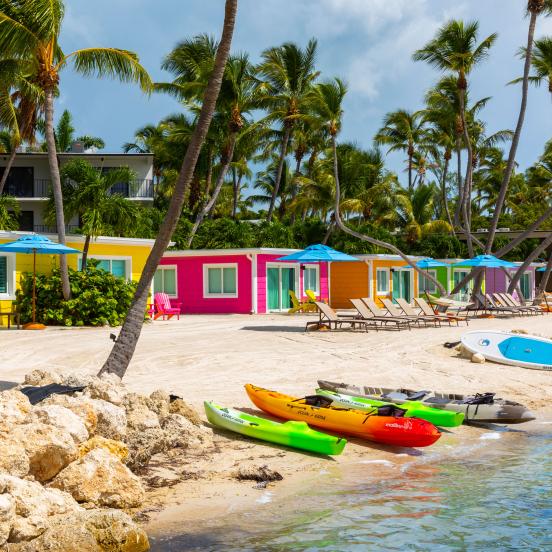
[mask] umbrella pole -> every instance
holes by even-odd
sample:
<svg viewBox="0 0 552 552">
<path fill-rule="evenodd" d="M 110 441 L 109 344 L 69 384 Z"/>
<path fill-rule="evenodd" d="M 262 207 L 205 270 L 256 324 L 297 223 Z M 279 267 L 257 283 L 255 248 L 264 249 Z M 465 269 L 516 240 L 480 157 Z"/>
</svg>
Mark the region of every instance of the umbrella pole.
<svg viewBox="0 0 552 552">
<path fill-rule="evenodd" d="M 34 325 L 36 322 L 36 251 L 37 250 L 33 251 L 33 283 L 32 306 L 32 319 Z"/>
</svg>

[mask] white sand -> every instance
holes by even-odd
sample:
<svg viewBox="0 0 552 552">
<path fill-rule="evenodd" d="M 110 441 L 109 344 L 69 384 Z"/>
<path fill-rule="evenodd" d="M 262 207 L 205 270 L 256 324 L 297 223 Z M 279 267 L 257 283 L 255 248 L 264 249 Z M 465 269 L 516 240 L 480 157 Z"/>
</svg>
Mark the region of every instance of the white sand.
<svg viewBox="0 0 552 552">
<path fill-rule="evenodd" d="M 552 337 L 552 318 L 551 314 L 537 317 L 472 320 L 469 326 L 414 329 L 410 331 L 350 332 L 303 332 L 306 316 L 269 315 L 185 316 L 179 321 L 160 321 L 145 325 L 134 357 L 124 381 L 131 390 L 146 393 L 161 388 L 182 396 L 201 411 L 204 399 L 239 408 L 253 408 L 242 388 L 248 382 L 298 396 L 313 393 L 317 379 L 464 393 L 492 391 L 503 397 L 521 401 L 538 413 L 538 423 L 552 419 L 552 373 L 488 363 L 474 364 L 458 357 L 457 352 L 442 347 L 445 341 L 458 341 L 466 329 L 523 329 L 539 335 Z M 268 464 L 282 473 L 286 480 L 270 488 L 280 499 L 300 481 L 308 484 L 320 470 L 366 460 L 406 461 L 388 449 L 356 441 L 349 443 L 343 455 L 331 461 L 225 434 L 215 436 L 219 452 L 208 458 L 176 454 L 174 461 L 180 470 L 191 472 L 191 478 L 168 490 L 162 489 L 150 493 L 149 509 L 162 510 L 152 514 L 151 529 L 183 531 L 183 518 L 201 520 L 244 507 L 256 507 L 263 491 L 253 490 L 251 484 L 235 482 L 230 476 L 240 462 L 249 461 Z M 50 328 L 42 332 L 0 331 L 0 382 L 21 382 L 24 374 L 36 368 L 66 372 L 97 373 L 111 348 L 110 334 L 117 329 L 72 329 Z M 443 437 L 431 450 L 441 446 L 443 452 L 463 439 L 492 444 L 490 436 L 481 441 L 482 430 L 463 426 Z M 385 462 L 370 466 L 370 471 L 385 470 Z M 525 429 L 534 423 L 516 427 Z"/>
</svg>

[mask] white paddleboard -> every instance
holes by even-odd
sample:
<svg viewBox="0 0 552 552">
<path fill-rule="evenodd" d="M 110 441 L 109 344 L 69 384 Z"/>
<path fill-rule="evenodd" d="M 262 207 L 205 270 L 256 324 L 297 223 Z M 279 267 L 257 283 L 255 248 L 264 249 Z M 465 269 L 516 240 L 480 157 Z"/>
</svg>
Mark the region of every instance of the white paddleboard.
<svg viewBox="0 0 552 552">
<path fill-rule="evenodd" d="M 552 340 L 536 336 L 517 334 L 494 330 L 486 331 L 472 331 L 464 334 L 461 341 L 465 348 L 474 353 L 480 353 L 488 360 L 498 363 L 542 370 L 552 370 Z"/>
</svg>

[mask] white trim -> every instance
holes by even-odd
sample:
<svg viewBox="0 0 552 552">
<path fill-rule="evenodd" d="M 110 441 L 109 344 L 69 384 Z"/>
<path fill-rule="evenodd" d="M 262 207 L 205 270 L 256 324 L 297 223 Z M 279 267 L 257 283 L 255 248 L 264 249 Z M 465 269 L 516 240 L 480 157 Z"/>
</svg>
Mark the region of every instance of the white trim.
<svg viewBox="0 0 552 552">
<path fill-rule="evenodd" d="M 269 309 L 268 300 L 269 296 L 268 289 L 268 268 L 275 268 L 279 269 L 284 268 L 289 268 L 294 270 L 294 276 L 295 292 L 301 289 L 300 282 L 300 263 L 284 262 L 267 262 L 265 266 L 266 273 L 265 282 L 266 311 L 267 313 L 272 312 L 285 312 L 289 309 L 284 308 L 276 309 Z M 281 273 L 279 273 L 279 285 L 281 289 Z M 282 298 L 280 296 L 280 303 L 282 302 Z"/>
<path fill-rule="evenodd" d="M 0 252 L 0 256 L 7 258 L 6 267 L 6 275 L 7 293 L 0 293 L 0 301 L 12 301 L 16 299 L 16 253 Z"/>
<path fill-rule="evenodd" d="M 239 297 L 238 282 L 238 263 L 220 263 L 216 264 L 206 263 L 202 265 L 203 269 L 203 299 L 210 299 L 235 298 Z M 236 292 L 234 293 L 208 293 L 208 269 L 217 269 L 234 268 L 236 280 L 235 282 Z M 222 270 L 221 272 L 221 279 L 222 277 Z M 221 283 L 221 290 L 222 288 L 222 282 Z"/>
<path fill-rule="evenodd" d="M 534 272 L 530 270 L 525 270 L 522 274 L 519 281 L 519 287 L 521 291 L 521 284 L 523 277 L 527 275 L 529 280 L 529 297 L 524 297 L 524 300 L 532 300 L 534 295 L 535 289 L 534 281 L 533 280 Z"/>
<path fill-rule="evenodd" d="M 225 256 L 262 254 L 269 255 L 279 255 L 283 256 L 301 251 L 300 249 L 267 248 L 246 248 L 238 249 L 209 249 L 187 250 L 175 250 L 165 251 L 163 258 L 178 257 L 192 257 L 203 256 L 207 257 L 214 256 Z M 290 265 L 294 263 L 283 261 L 286 265 Z"/>
<path fill-rule="evenodd" d="M 332 261 L 328 261 L 327 266 L 327 279 L 328 299 L 328 304 L 332 306 L 331 289 L 331 269 Z"/>
<path fill-rule="evenodd" d="M 375 280 L 376 296 L 386 296 L 392 293 L 391 274 L 390 267 L 376 267 L 375 274 Z M 386 272 L 387 276 L 387 291 L 380 291 L 378 288 L 378 272 Z"/>
<path fill-rule="evenodd" d="M 434 294 L 438 292 L 437 286 L 430 280 L 426 278 L 426 273 L 430 273 L 436 280 L 437 278 L 437 269 L 424 269 L 422 274 L 418 272 L 418 296 L 420 292 L 425 292 L 426 290 L 422 289 L 420 283 L 421 278 L 427 279 L 427 282 L 433 286 L 433 290 L 428 290 L 426 292 Z"/>
<path fill-rule="evenodd" d="M 153 247 L 155 240 L 151 239 L 129 238 L 119 237 L 112 237 L 100 236 L 91 240 L 91 245 L 96 244 L 114 245 L 135 246 L 149 246 Z M 37 234 L 33 232 L 17 231 L 0 231 L 0 240 L 5 240 L 14 241 L 24 236 Z M 84 243 L 86 237 L 82 235 L 78 235 L 66 234 L 66 242 L 73 243 Z M 57 243 L 58 239 L 57 234 L 39 234 L 49 238 Z M 174 241 L 169 244 L 174 246 Z"/>
<path fill-rule="evenodd" d="M 373 298 L 373 279 L 374 277 L 373 262 L 369 260 L 364 260 L 365 264 L 367 265 L 368 285 L 368 298 Z M 377 287 L 377 282 L 376 285 Z"/>
<path fill-rule="evenodd" d="M 252 253 L 251 257 L 252 289 L 252 313 L 257 315 L 258 311 L 258 268 L 257 255 Z"/>
<path fill-rule="evenodd" d="M 316 289 L 312 289 L 316 296 L 321 296 L 320 266 L 319 264 L 304 264 L 303 279 L 302 277 L 303 287 L 303 294 L 306 295 L 305 278 L 304 272 L 308 269 L 316 269 L 316 279 L 317 285 Z"/>
<path fill-rule="evenodd" d="M 178 298 L 178 267 L 175 263 L 175 265 L 162 264 L 164 265 L 158 265 L 156 272 L 159 270 L 175 270 L 175 294 L 168 294 L 163 288 L 163 292 L 167 294 L 171 298 Z M 154 294 L 155 292 L 153 285 L 155 275 L 152 281 L 152 288 Z M 163 287 L 164 288 L 164 284 Z"/>
<path fill-rule="evenodd" d="M 88 254 L 87 259 L 106 260 L 112 261 L 113 260 L 121 260 L 125 261 L 125 279 L 131 281 L 132 279 L 132 256 L 102 255 Z M 77 260 L 77 268 L 79 260 L 82 261 L 82 255 L 78 255 Z"/>
<path fill-rule="evenodd" d="M 457 268 L 453 267 L 452 270 L 452 274 L 451 283 L 453 287 L 452 288 L 453 290 L 456 285 L 454 279 L 454 275 L 457 273 L 461 272 L 466 274 L 467 275 L 470 271 L 470 267 L 459 267 Z M 473 279 L 468 282 L 466 287 L 467 289 L 467 293 L 469 293 L 473 288 Z M 455 294 L 454 295 L 458 296 L 460 300 L 463 300 L 461 296 L 460 297 L 460 292 L 459 292 Z M 469 297 L 466 299 L 469 300 Z M 485 284 L 486 286 L 486 281 Z"/>
</svg>

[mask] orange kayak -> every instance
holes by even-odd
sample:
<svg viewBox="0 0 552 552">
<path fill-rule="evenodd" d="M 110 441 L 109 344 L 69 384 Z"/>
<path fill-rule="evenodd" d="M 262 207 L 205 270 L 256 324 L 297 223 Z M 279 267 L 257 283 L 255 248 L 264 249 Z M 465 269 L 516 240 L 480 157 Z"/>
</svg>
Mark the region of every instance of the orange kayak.
<svg viewBox="0 0 552 552">
<path fill-rule="evenodd" d="M 297 399 L 283 394 L 247 384 L 245 388 L 248 395 L 254 404 L 262 410 L 274 416 L 288 420 L 304 421 L 311 425 L 339 433 L 358 437 L 383 444 L 408 447 L 423 447 L 432 445 L 440 438 L 441 434 L 437 428 L 431 423 L 421 419 L 379 415 L 376 407 L 373 412 L 366 412 L 329 406 L 320 406 L 309 404 L 308 398 Z"/>
</svg>

